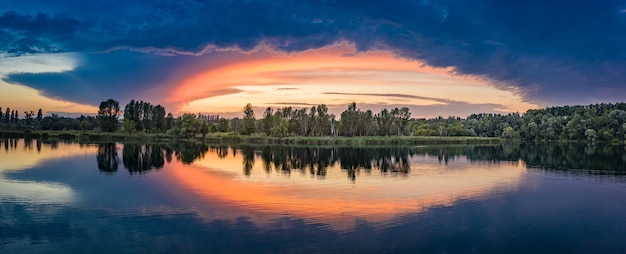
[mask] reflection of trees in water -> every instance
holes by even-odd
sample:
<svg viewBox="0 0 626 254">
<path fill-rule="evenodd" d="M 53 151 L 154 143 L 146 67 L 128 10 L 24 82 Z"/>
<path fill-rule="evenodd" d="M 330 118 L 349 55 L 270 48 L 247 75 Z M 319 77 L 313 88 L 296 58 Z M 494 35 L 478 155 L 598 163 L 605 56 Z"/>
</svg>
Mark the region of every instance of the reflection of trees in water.
<svg viewBox="0 0 626 254">
<path fill-rule="evenodd" d="M 519 147 L 521 157 L 526 163 L 528 167 L 534 167 L 546 170 L 563 170 L 584 172 L 586 174 L 595 174 L 626 175 L 626 155 L 624 146 L 618 146 L 586 144 L 526 144 Z"/>
<path fill-rule="evenodd" d="M 98 169 L 104 173 L 111 174 L 117 171 L 118 166 L 119 162 L 117 152 L 116 143 L 106 143 L 98 145 L 97 159 Z"/>
<path fill-rule="evenodd" d="M 363 171 L 367 174 L 371 173 L 371 169 L 376 169 L 383 173 L 389 173 L 403 175 L 407 175 L 410 171 L 409 156 L 412 156 L 412 149 L 408 148 L 394 147 L 387 147 L 385 148 L 339 148 L 338 151 L 341 168 L 347 173 L 349 179 L 354 181 L 359 173 Z"/>
<path fill-rule="evenodd" d="M 204 144 L 192 143 L 162 143 L 160 144 L 125 144 L 123 152 L 123 159 L 125 167 L 132 173 L 134 172 L 139 173 L 148 171 L 152 169 L 159 169 L 163 167 L 166 161 L 171 163 L 173 156 L 184 164 L 190 164 L 195 160 L 203 158 L 208 150 L 208 146 Z"/>
<path fill-rule="evenodd" d="M 13 138 L 6 138 L 3 140 L 4 146 L 5 151 L 13 150 L 17 149 L 19 139 Z"/>
<path fill-rule="evenodd" d="M 209 153 L 210 152 L 213 152 L 217 154 L 218 158 L 224 158 L 228 156 L 230 147 L 228 146 L 223 145 L 221 146 L 212 147 L 208 148 Z"/>
<path fill-rule="evenodd" d="M 295 171 L 320 178 L 324 178 L 327 173 L 327 169 L 339 162 L 341 167 L 346 173 L 350 179 L 355 180 L 358 173 L 362 171 L 370 173 L 372 169 L 377 169 L 384 173 L 398 173 L 406 175 L 410 170 L 410 166 L 408 158 L 410 149 L 404 148 L 387 148 L 383 149 L 359 148 L 338 148 L 316 147 L 297 147 L 275 146 L 265 146 L 258 148 L 248 146 L 235 149 L 243 153 L 244 157 L 244 174 L 249 175 L 253 165 L 256 151 L 260 157 L 265 171 L 267 174 L 273 170 L 282 174 L 290 174 Z"/>
<path fill-rule="evenodd" d="M 173 151 L 175 156 L 177 160 L 182 162 L 184 164 L 190 164 L 195 160 L 204 158 L 204 157 L 207 152 L 209 148 L 206 144 L 196 143 L 181 142 L 179 143 L 167 143 L 166 146 L 169 150 Z"/>
<path fill-rule="evenodd" d="M 536 168 L 546 170 L 566 170 L 570 172 L 579 172 L 587 174 L 601 174 L 626 175 L 626 157 L 625 146 L 613 145 L 601 145 L 570 143 L 541 143 L 519 144 L 507 143 L 498 145 L 488 146 L 421 147 L 416 149 L 417 154 L 436 155 L 441 158 L 453 158 L 459 156 L 464 156 L 471 161 L 491 162 L 495 163 L 503 161 L 516 161 L 520 160 L 524 161 L 529 168 Z"/>
<path fill-rule="evenodd" d="M 46 144 L 50 145 L 50 148 L 54 150 L 58 147 L 58 142 L 56 141 L 44 141 L 37 139 L 27 138 L 23 139 L 17 138 L 2 138 L 4 139 L 0 139 L 0 144 L 2 144 L 4 148 L 5 151 L 15 150 L 18 149 L 18 144 L 22 139 L 23 141 L 23 149 L 26 150 L 32 150 L 33 148 L 33 143 L 34 143 L 38 152 L 41 152 L 42 146 L 42 144 Z"/>
<path fill-rule="evenodd" d="M 385 174 L 406 175 L 410 172 L 410 158 L 416 155 L 436 157 L 440 162 L 446 164 L 459 158 L 480 162 L 498 163 L 504 161 L 511 162 L 524 161 L 529 168 L 539 168 L 545 170 L 566 170 L 570 172 L 583 172 L 587 174 L 601 174 L 626 175 L 626 154 L 624 146 L 599 146 L 580 144 L 507 144 L 495 145 L 467 145 L 433 146 L 409 148 L 396 147 L 376 148 L 350 147 L 331 148 L 323 147 L 288 147 L 284 146 L 240 147 L 233 149 L 233 153 L 241 152 L 244 156 L 244 174 L 249 175 L 254 163 L 255 153 L 260 157 L 264 169 L 268 174 L 273 170 L 283 174 L 290 174 L 295 171 L 324 179 L 328 168 L 337 162 L 350 179 L 354 181 L 360 173 L 370 174 L 373 169 Z"/>
<path fill-rule="evenodd" d="M 388 172 L 393 173 L 408 174 L 410 170 L 409 160 L 408 156 L 409 152 L 407 148 L 388 148 L 384 149 L 378 149 L 377 152 L 378 153 L 377 158 L 375 161 L 375 167 L 379 169 L 382 172 L 386 173 Z"/>
<path fill-rule="evenodd" d="M 208 146 L 202 144 L 186 143 L 166 143 L 146 144 L 128 143 L 124 145 L 122 152 L 122 157 L 123 166 L 132 174 L 147 173 L 154 169 L 159 169 L 163 168 L 166 162 L 169 163 L 175 158 L 184 164 L 189 164 L 205 155 L 208 150 Z M 98 166 L 101 171 L 111 173 L 116 172 L 119 161 L 117 155 L 115 143 L 99 144 L 97 158 L 98 162 Z"/>
<path fill-rule="evenodd" d="M 33 146 L 33 139 L 31 138 L 25 138 L 24 141 L 24 149 L 28 150 L 32 150 Z"/>
<path fill-rule="evenodd" d="M 146 173 L 153 169 L 161 169 L 164 165 L 167 151 L 162 145 L 150 144 L 125 144 L 123 148 L 123 162 L 124 166 L 131 174 L 138 173 Z"/>
<path fill-rule="evenodd" d="M 260 148 L 260 156 L 262 160 L 264 169 L 268 174 L 273 170 L 283 174 L 291 174 L 293 170 L 304 174 L 308 172 L 310 175 L 322 178 L 326 177 L 327 168 L 332 165 L 337 161 L 335 154 L 336 154 L 336 149 L 330 148 L 306 147 L 299 147 L 299 148 L 279 146 L 265 146 Z"/>
<path fill-rule="evenodd" d="M 255 156 L 254 149 L 249 146 L 245 146 L 241 148 L 243 157 L 243 163 L 242 161 L 243 167 L 243 171 L 244 175 L 249 176 L 254 165 L 255 160 Z"/>
</svg>

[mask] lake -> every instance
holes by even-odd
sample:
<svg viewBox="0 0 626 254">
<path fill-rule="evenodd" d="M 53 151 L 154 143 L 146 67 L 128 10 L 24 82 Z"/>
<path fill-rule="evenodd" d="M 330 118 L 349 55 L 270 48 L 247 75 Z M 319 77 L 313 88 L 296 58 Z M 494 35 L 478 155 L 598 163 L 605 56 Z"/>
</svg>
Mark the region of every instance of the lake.
<svg viewBox="0 0 626 254">
<path fill-rule="evenodd" d="M 440 146 L 368 148 L 264 146 L 220 146 L 178 143 L 156 144 L 127 143 L 85 144 L 16 139 L 1 139 L 0 147 L 0 253 L 225 253 L 483 253 L 626 253 L 626 151 L 623 146 L 559 144 L 506 144 L 491 146 Z"/>
</svg>

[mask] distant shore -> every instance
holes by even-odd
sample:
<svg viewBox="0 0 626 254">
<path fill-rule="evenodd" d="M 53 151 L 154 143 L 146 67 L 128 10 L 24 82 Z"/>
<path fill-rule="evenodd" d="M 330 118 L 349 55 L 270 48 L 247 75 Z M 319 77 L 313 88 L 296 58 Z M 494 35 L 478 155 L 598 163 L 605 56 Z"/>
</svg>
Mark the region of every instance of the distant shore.
<svg viewBox="0 0 626 254">
<path fill-rule="evenodd" d="M 138 133 L 79 131 L 41 131 L 37 130 L 31 131 L 12 131 L 0 130 L 0 138 L 28 138 L 55 141 L 76 141 L 111 142 L 138 141 L 153 142 L 158 141 L 169 142 L 173 141 L 184 142 L 196 142 L 212 144 L 279 144 L 302 145 L 329 145 L 368 146 L 375 145 L 379 146 L 392 145 L 417 145 L 440 144 L 496 144 L 504 141 L 500 138 L 488 137 L 453 137 L 431 136 L 362 136 L 354 137 L 332 136 L 323 136 L 319 137 L 311 136 L 300 136 L 276 137 L 261 135 L 241 135 L 234 133 L 211 133 L 203 137 L 199 135 L 193 138 L 183 139 L 173 136 L 161 133 Z"/>
</svg>

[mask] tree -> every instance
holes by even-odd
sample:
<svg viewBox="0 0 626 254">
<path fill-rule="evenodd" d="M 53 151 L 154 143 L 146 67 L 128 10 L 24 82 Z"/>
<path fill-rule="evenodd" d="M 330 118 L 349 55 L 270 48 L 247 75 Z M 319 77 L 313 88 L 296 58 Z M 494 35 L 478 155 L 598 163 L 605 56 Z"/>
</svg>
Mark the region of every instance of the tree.
<svg viewBox="0 0 626 254">
<path fill-rule="evenodd" d="M 10 122 L 11 118 L 11 112 L 10 108 L 7 107 L 5 113 L 6 111 L 4 119 L 5 123 L 9 124 L 8 123 Z"/>
<path fill-rule="evenodd" d="M 595 130 L 591 129 L 587 129 L 585 132 L 585 137 L 586 135 L 587 140 L 589 143 L 593 143 L 597 142 L 597 134 Z"/>
<path fill-rule="evenodd" d="M 42 109 L 39 109 L 37 113 L 36 121 L 39 123 L 43 118 Z"/>
<path fill-rule="evenodd" d="M 136 105 L 136 101 L 132 100 L 125 106 L 124 111 L 124 118 L 125 122 L 129 120 L 129 125 L 131 121 L 132 122 L 134 127 L 137 131 L 138 126 L 137 125 L 139 121 L 138 113 Z M 128 129 L 126 129 L 126 127 L 130 127 L 131 126 L 127 126 L 125 126 L 125 132 L 126 131 L 132 131 Z M 133 133 L 136 130 L 132 130 Z"/>
<path fill-rule="evenodd" d="M 375 115 L 374 118 L 377 124 L 378 128 L 378 135 L 385 136 L 389 136 L 391 132 L 393 121 L 394 120 L 392 114 L 385 108 L 383 109 L 382 109 L 380 113 Z"/>
<path fill-rule="evenodd" d="M 256 130 L 255 121 L 256 121 L 255 117 L 254 112 L 250 103 L 248 103 L 244 108 L 243 124 L 243 128 L 242 128 L 240 133 L 244 135 L 249 135 L 255 132 Z"/>
<path fill-rule="evenodd" d="M 158 105 L 153 108 L 151 117 L 152 119 L 152 124 L 154 129 L 159 132 L 164 132 L 166 129 L 166 123 L 165 119 L 166 111 L 164 107 L 160 105 Z"/>
<path fill-rule="evenodd" d="M 229 123 L 228 119 L 222 118 L 221 117 L 218 121 L 218 131 L 222 132 L 226 132 L 230 131 L 229 124 Z"/>
<path fill-rule="evenodd" d="M 267 107 L 264 113 L 264 117 L 262 121 L 262 124 L 263 132 L 265 132 L 267 136 L 271 135 L 273 124 L 273 110 L 271 107 Z"/>
<path fill-rule="evenodd" d="M 26 123 L 29 127 L 32 125 L 34 113 L 33 111 L 24 111 Z"/>
<path fill-rule="evenodd" d="M 344 136 L 355 136 L 356 132 L 358 116 L 357 110 L 355 101 L 354 103 L 353 101 L 348 107 L 349 108 L 341 113 L 341 118 L 339 124 L 339 132 Z"/>
<path fill-rule="evenodd" d="M 202 119 L 196 117 L 196 115 L 189 113 L 185 113 L 182 117 L 178 117 L 174 122 L 174 127 L 168 129 L 167 134 L 179 137 L 186 138 L 193 138 L 198 134 L 202 134 L 204 138 L 204 136 L 208 133 L 209 129 L 209 124 Z"/>
<path fill-rule="evenodd" d="M 117 130 L 118 124 L 118 118 L 120 113 L 119 102 L 113 99 L 109 99 L 100 103 L 99 110 L 97 116 L 98 121 L 100 125 L 101 130 L 107 132 L 113 132 Z"/>
<path fill-rule="evenodd" d="M 510 140 L 519 139 L 519 133 L 512 128 L 511 126 L 508 126 L 503 129 L 501 136 L 507 140 Z"/>
<path fill-rule="evenodd" d="M 136 125 L 135 121 L 134 121 L 130 119 L 125 118 L 123 122 L 123 131 L 127 133 L 135 133 L 136 131 Z"/>
<path fill-rule="evenodd" d="M 171 129 L 174 125 L 174 118 L 172 113 L 168 113 L 166 118 L 165 119 L 165 123 L 164 127 L 166 131 L 167 130 Z"/>
</svg>

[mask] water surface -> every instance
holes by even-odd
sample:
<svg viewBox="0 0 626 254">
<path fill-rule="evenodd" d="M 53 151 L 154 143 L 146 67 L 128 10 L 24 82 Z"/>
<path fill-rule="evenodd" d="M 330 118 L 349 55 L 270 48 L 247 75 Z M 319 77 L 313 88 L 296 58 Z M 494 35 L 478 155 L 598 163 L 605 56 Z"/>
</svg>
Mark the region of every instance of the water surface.
<svg viewBox="0 0 626 254">
<path fill-rule="evenodd" d="M 626 155 L 623 147 L 574 145 L 437 146 L 395 148 L 379 148 L 252 146 L 211 146 L 195 144 L 101 144 L 47 143 L 35 140 L 4 139 L 0 147 L 0 252 L 5 253 L 65 253 L 69 252 L 116 253 L 227 252 L 231 253 L 324 252 L 360 253 L 365 252 L 434 252 L 438 253 L 565 252 L 626 253 L 626 201 Z"/>
</svg>

